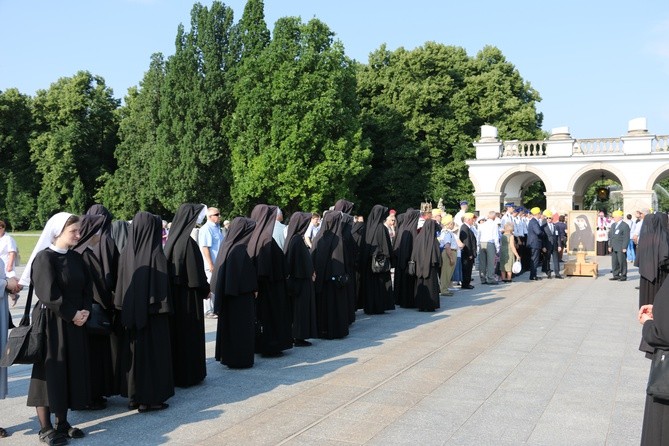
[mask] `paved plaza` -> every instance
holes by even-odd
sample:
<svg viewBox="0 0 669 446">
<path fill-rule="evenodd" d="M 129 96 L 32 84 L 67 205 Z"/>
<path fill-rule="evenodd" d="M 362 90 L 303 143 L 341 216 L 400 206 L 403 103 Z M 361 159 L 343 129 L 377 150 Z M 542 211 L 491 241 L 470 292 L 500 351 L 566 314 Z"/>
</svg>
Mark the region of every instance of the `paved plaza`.
<svg viewBox="0 0 669 446">
<path fill-rule="evenodd" d="M 609 257 L 598 257 L 600 278 L 577 277 L 529 282 L 527 272 L 512 284 L 489 286 L 474 282 L 476 289 L 441 298 L 441 309 L 432 314 L 399 308 L 384 315 L 368 316 L 359 311 L 348 338 L 340 340 L 315 340 L 312 347 L 290 349 L 283 357 L 271 359 L 257 357 L 253 369 L 232 371 L 213 360 L 216 320 L 206 320 L 208 376 L 200 386 L 177 390 L 167 410 L 143 414 L 126 410 L 127 399 L 111 397 L 107 409 L 95 412 L 71 412 L 70 422 L 86 430 L 87 438 L 70 442 L 74 445 L 360 445 L 639 445 L 649 361 L 638 350 L 641 328 L 636 319 L 638 270 L 631 267 L 627 282 L 611 282 Z M 38 444 L 35 410 L 25 406 L 30 366 L 12 366 L 9 371 L 9 397 L 0 402 L 0 424 L 12 433 L 0 443 L 14 446 Z M 17 322 L 26 292 L 12 312 Z"/>
</svg>

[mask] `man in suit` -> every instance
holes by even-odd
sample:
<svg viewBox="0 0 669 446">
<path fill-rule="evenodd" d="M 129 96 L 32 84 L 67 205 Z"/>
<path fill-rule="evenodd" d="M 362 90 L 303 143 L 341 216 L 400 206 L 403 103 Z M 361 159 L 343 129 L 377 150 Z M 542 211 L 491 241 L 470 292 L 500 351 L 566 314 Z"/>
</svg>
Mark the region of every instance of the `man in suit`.
<svg viewBox="0 0 669 446">
<path fill-rule="evenodd" d="M 608 236 L 609 242 L 608 250 L 611 255 L 612 272 L 613 277 L 608 280 L 627 281 L 627 268 L 626 253 L 630 238 L 630 228 L 626 222 L 622 221 L 623 213 L 621 210 L 617 210 L 612 213 L 614 222 L 611 225 Z"/>
<path fill-rule="evenodd" d="M 530 210 L 531 215 L 532 215 L 528 223 L 528 228 L 527 243 L 528 247 L 531 251 L 530 274 L 530 280 L 542 280 L 537 275 L 537 269 L 539 265 L 541 252 L 545 250 L 544 244 L 545 234 L 542 227 L 542 222 L 540 221 L 541 211 L 538 207 L 535 207 Z"/>
<path fill-rule="evenodd" d="M 464 245 L 461 251 L 462 273 L 462 282 L 461 289 L 472 289 L 475 287 L 471 283 L 472 270 L 477 251 L 476 252 L 477 245 L 476 236 L 472 228 L 474 217 L 474 213 L 466 212 L 463 217 L 463 223 L 460 228 L 459 239 Z"/>
<path fill-rule="evenodd" d="M 545 247 L 543 269 L 546 272 L 548 280 L 552 278 L 552 274 L 555 273 L 555 278 L 560 279 L 564 278 L 560 274 L 559 259 L 558 254 L 561 250 L 559 232 L 552 220 L 553 215 L 550 210 L 546 210 L 542 213 L 545 218 L 545 222 L 542 228 L 545 235 Z"/>
</svg>

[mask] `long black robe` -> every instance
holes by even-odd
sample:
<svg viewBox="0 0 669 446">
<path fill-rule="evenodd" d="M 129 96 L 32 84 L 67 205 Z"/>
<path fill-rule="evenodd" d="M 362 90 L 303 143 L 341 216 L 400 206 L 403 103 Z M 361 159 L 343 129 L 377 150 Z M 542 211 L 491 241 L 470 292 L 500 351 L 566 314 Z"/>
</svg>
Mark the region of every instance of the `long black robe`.
<svg viewBox="0 0 669 446">
<path fill-rule="evenodd" d="M 278 208 L 259 203 L 252 211 L 251 218 L 256 222 L 256 226 L 248 244 L 248 253 L 257 271 L 258 293 L 256 302 L 257 318 L 257 328 L 256 351 L 267 356 L 274 356 L 284 350 L 292 348 L 293 344 L 291 329 L 292 310 L 286 297 L 286 287 L 287 267 L 284 253 L 272 237 Z"/>
<path fill-rule="evenodd" d="M 317 337 L 315 295 L 313 279 L 314 268 L 309 251 L 304 241 L 304 236 L 311 220 L 312 213 L 295 212 L 291 217 L 288 227 L 286 242 L 284 249 L 288 268 L 287 291 L 293 307 L 292 333 L 293 339 L 300 340 Z"/>
<path fill-rule="evenodd" d="M 215 359 L 231 368 L 248 368 L 254 366 L 255 340 L 255 293 L 257 289 L 257 275 L 255 267 L 247 251 L 247 246 L 256 224 L 253 220 L 241 217 L 237 217 L 231 222 L 228 233 L 219 250 L 212 278 L 213 291 L 216 296 L 214 303 L 214 311 L 218 316 L 215 355 Z"/>
<path fill-rule="evenodd" d="M 316 304 L 318 336 L 327 339 L 343 338 L 349 334 L 349 304 L 347 296 L 347 284 L 350 279 L 346 270 L 345 249 L 342 234 L 342 213 L 338 211 L 330 211 L 324 216 L 320 231 L 314 241 L 312 252 L 312 257 L 316 275 L 315 287 L 316 293 Z"/>
<path fill-rule="evenodd" d="M 171 298 L 173 309 L 171 320 L 171 331 L 172 361 L 175 387 L 188 387 L 200 383 L 206 376 L 205 328 L 203 299 L 207 298 L 210 290 L 204 268 L 204 262 L 198 244 L 190 235 L 197 222 L 198 217 L 203 207 L 203 204 L 182 204 L 175 215 L 165 248 L 169 272 Z"/>
<path fill-rule="evenodd" d="M 639 307 L 648 304 L 653 304 L 657 293 L 669 273 L 669 232 L 667 228 L 667 214 L 655 212 L 644 217 L 636 253 L 636 258 L 640 276 L 639 289 Z M 649 359 L 655 350 L 642 339 L 638 349 L 645 352 Z"/>
<path fill-rule="evenodd" d="M 365 237 L 366 227 L 365 222 L 357 221 L 352 224 L 351 235 L 354 243 L 353 258 L 352 265 L 353 265 L 355 280 L 355 306 L 356 310 L 364 307 L 361 294 L 361 269 Z"/>
<path fill-rule="evenodd" d="M 346 286 L 347 292 L 347 299 L 349 307 L 349 323 L 352 324 L 356 318 L 355 314 L 357 309 L 358 278 L 357 269 L 358 244 L 354 237 L 353 232 L 354 222 L 351 214 L 354 204 L 344 199 L 340 199 L 335 203 L 334 210 L 342 212 L 341 232 L 344 245 L 344 253 L 345 267 L 349 280 Z"/>
<path fill-rule="evenodd" d="M 392 254 L 392 247 L 389 234 L 383 223 L 388 215 L 388 208 L 380 205 L 375 205 L 370 212 L 367 222 L 365 237 L 365 243 L 363 249 L 362 262 L 360 266 L 361 282 L 361 293 L 365 314 L 380 314 L 388 310 L 394 309 L 394 301 L 390 271 L 378 273 L 372 272 L 372 258 L 377 255 L 382 255 L 390 259 Z"/>
<path fill-rule="evenodd" d="M 74 249 L 81 254 L 88 271 L 92 284 L 93 302 L 101 306 L 112 321 L 113 317 L 113 294 L 105 275 L 105 269 L 97 254 L 102 237 L 96 245 L 88 247 L 88 241 L 92 236 L 101 231 L 105 221 L 105 216 L 97 214 L 88 214 L 81 217 L 80 240 Z M 114 373 L 115 368 L 112 353 L 112 343 L 109 335 L 95 334 L 88 332 L 88 341 L 90 364 L 90 377 L 92 398 L 94 403 L 100 401 L 102 397 L 118 394 L 118 388 Z"/>
<path fill-rule="evenodd" d="M 408 263 L 411 257 L 414 241 L 417 234 L 417 226 L 420 215 L 420 211 L 416 210 L 407 210 L 402 220 L 402 223 L 398 230 L 394 245 L 394 256 L 395 262 L 394 285 L 393 289 L 395 302 L 403 308 L 416 308 L 415 297 L 416 276 L 409 274 L 407 269 Z"/>
<path fill-rule="evenodd" d="M 154 405 L 162 403 L 175 394 L 172 367 L 169 316 L 171 309 L 167 261 L 162 248 L 162 221 L 160 217 L 146 212 L 138 212 L 134 217 L 128 236 L 128 243 L 121 252 L 115 298 L 115 307 L 121 311 L 121 322 L 125 329 L 124 335 L 119 348 L 120 370 L 124 379 L 119 393 L 137 404 Z"/>
<path fill-rule="evenodd" d="M 653 348 L 669 349 L 669 281 L 665 281 L 654 298 L 653 309 L 653 319 L 645 322 L 642 329 L 643 341 Z M 663 446 L 669 443 L 669 401 L 656 400 L 650 396 L 646 395 L 646 399 L 642 430 L 641 445 L 646 446 L 652 445 Z"/>
<path fill-rule="evenodd" d="M 440 307 L 439 292 L 439 278 L 441 267 L 441 257 L 439 247 L 439 243 L 436 237 L 437 227 L 435 220 L 426 220 L 418 235 L 416 236 L 412 252 L 411 258 L 416 264 L 415 302 L 420 311 L 433 311 Z"/>
<path fill-rule="evenodd" d="M 34 363 L 28 391 L 27 405 L 37 407 L 49 407 L 52 413 L 65 413 L 68 409 L 84 409 L 92 403 L 88 351 L 88 337 L 84 326 L 76 326 L 72 321 L 78 310 L 91 310 L 91 282 L 80 254 L 72 250 L 62 253 L 47 248 L 37 254 L 34 259 L 31 271 L 31 279 L 34 285 L 34 295 L 40 300 L 31 314 L 34 321 L 39 311 L 43 310 L 46 321 L 46 356 L 44 362 Z M 43 304 L 47 308 L 40 310 L 39 304 Z"/>
</svg>

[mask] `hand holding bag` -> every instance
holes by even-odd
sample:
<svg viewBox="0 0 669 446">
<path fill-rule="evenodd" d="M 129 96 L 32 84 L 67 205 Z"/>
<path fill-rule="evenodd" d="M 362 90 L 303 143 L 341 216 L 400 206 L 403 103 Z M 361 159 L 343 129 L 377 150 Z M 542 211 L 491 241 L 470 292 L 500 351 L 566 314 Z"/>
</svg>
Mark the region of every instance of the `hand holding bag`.
<svg viewBox="0 0 669 446">
<path fill-rule="evenodd" d="M 112 330 L 111 318 L 104 308 L 99 303 L 93 302 L 89 317 L 86 322 L 86 328 L 89 334 L 106 336 L 111 334 Z"/>
<path fill-rule="evenodd" d="M 669 400 L 669 350 L 656 348 L 652 361 L 647 388 L 647 394 L 655 398 L 663 400 Z"/>
<path fill-rule="evenodd" d="M 33 293 L 33 286 L 31 282 L 23 317 L 18 326 L 10 331 L 5 349 L 0 360 L 0 367 L 8 367 L 14 364 L 32 364 L 42 361 L 45 353 L 46 321 L 41 303 L 38 303 L 39 309 L 34 320 L 30 324 L 30 309 Z"/>
<path fill-rule="evenodd" d="M 390 271 L 390 259 L 382 253 L 375 253 L 372 257 L 372 263 L 371 267 L 373 273 L 382 273 Z"/>
</svg>

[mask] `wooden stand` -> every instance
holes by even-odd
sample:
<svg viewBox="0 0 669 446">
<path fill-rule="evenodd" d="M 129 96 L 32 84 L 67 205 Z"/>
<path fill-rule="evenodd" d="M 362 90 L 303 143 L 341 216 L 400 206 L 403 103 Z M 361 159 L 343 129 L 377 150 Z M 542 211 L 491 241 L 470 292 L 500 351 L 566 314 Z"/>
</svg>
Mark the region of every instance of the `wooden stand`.
<svg viewBox="0 0 669 446">
<path fill-rule="evenodd" d="M 564 274 L 568 276 L 591 276 L 596 278 L 598 275 L 598 264 L 594 262 L 587 262 L 585 252 L 576 252 L 576 260 L 567 262 L 565 264 Z"/>
</svg>

